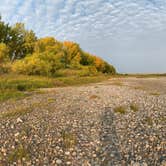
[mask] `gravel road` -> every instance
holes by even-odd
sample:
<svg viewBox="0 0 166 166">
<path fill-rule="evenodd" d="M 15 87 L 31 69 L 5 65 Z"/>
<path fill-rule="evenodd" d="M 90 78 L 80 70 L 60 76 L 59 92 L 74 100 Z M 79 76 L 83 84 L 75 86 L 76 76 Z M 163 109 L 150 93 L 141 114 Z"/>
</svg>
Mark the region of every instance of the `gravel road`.
<svg viewBox="0 0 166 166">
<path fill-rule="evenodd" d="M 52 89 L 42 89 L 40 94 L 34 94 L 24 99 L 13 101 L 7 101 L 0 104 L 0 166 L 62 166 L 153 166 L 166 166 L 166 77 L 160 77 L 156 78 L 114 78 L 104 82 L 84 86 L 56 88 Z"/>
</svg>

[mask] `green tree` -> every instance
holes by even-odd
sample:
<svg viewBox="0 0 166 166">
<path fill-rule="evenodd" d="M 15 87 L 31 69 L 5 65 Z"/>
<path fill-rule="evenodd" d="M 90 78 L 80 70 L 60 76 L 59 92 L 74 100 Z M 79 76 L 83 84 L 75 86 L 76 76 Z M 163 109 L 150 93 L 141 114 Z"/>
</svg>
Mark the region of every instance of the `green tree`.
<svg viewBox="0 0 166 166">
<path fill-rule="evenodd" d="M 11 26 L 10 28 L 9 24 L 5 24 L 2 20 L 0 15 L 0 43 L 2 43 L 2 42 L 6 44 L 8 44 L 11 39 L 10 33 L 11 31 Z"/>
<path fill-rule="evenodd" d="M 11 39 L 9 43 L 10 53 L 11 60 L 14 61 L 16 59 L 22 58 L 29 54 L 33 53 L 35 42 L 37 38 L 36 38 L 35 34 L 31 29 L 30 31 L 26 30 L 24 24 L 20 23 L 16 23 L 12 28 L 10 33 Z"/>
</svg>

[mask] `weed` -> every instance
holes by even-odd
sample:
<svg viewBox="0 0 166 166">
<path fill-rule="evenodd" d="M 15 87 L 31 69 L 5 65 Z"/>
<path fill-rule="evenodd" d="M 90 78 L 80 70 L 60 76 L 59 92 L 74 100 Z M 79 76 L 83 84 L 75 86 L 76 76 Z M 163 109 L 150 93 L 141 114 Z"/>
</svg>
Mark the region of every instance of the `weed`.
<svg viewBox="0 0 166 166">
<path fill-rule="evenodd" d="M 153 119 L 150 117 L 146 117 L 145 119 L 145 123 L 146 121 L 148 125 L 152 126 L 153 124 Z"/>
<path fill-rule="evenodd" d="M 8 111 L 1 114 L 0 113 L 0 118 L 8 118 L 20 116 L 24 115 L 32 111 L 32 108 L 16 108 L 18 109 Z"/>
<path fill-rule="evenodd" d="M 137 112 L 139 109 L 137 105 L 133 103 L 130 105 L 130 109 L 135 112 Z"/>
<path fill-rule="evenodd" d="M 22 160 L 23 158 L 27 160 L 29 160 L 29 154 L 27 150 L 23 145 L 20 145 L 9 155 L 8 160 L 10 162 L 15 162 L 19 160 L 23 161 Z"/>
<path fill-rule="evenodd" d="M 125 114 L 126 113 L 126 109 L 125 106 L 119 106 L 115 108 L 114 107 L 114 112 L 122 114 Z"/>
<path fill-rule="evenodd" d="M 161 95 L 160 94 L 156 92 L 152 92 L 151 94 L 150 92 L 150 95 L 157 96 Z"/>
<path fill-rule="evenodd" d="M 77 142 L 76 135 L 70 132 L 64 131 L 62 131 L 61 136 L 62 134 L 63 142 L 64 147 L 68 149 L 69 148 L 71 148 L 77 144 Z"/>
</svg>

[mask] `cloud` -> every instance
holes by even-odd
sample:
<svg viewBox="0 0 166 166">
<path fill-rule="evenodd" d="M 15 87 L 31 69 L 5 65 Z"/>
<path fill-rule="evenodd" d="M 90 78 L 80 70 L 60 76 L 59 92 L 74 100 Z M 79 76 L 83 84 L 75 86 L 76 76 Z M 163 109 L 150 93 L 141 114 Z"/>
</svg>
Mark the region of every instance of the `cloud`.
<svg viewBox="0 0 166 166">
<path fill-rule="evenodd" d="M 128 71 L 130 70 L 137 71 L 126 60 L 122 61 L 126 64 L 120 63 L 121 59 L 117 58 L 129 58 L 128 54 L 132 55 L 132 57 L 138 59 L 144 56 L 145 58 L 151 54 L 150 50 L 155 44 L 155 49 L 159 48 L 163 51 L 159 51 L 162 57 L 166 50 L 162 43 L 166 43 L 166 39 L 161 37 L 165 34 L 166 24 L 166 0 L 91 0 L 35 0 L 4 0 L 0 0 L 0 12 L 4 20 L 13 24 L 20 21 L 26 23 L 27 28 L 32 29 L 36 32 L 39 37 L 46 36 L 53 36 L 60 40 L 73 40 L 80 43 L 84 49 L 100 55 L 109 61 L 113 62 L 121 71 Z M 159 41 L 161 42 L 156 43 L 156 37 L 152 34 L 159 34 Z M 151 36 L 150 40 L 147 44 L 144 41 Z M 139 46 L 135 54 L 132 48 L 136 48 Z M 149 66 L 145 65 L 144 70 Z M 129 66 L 126 70 L 125 65 Z M 143 42 L 140 38 L 145 39 Z M 130 52 L 125 51 L 127 48 Z M 147 70 L 151 70 L 150 66 Z M 113 56 L 110 58 L 110 53 Z M 124 55 L 125 52 L 128 55 Z M 165 72 L 166 68 L 164 68 Z"/>
</svg>

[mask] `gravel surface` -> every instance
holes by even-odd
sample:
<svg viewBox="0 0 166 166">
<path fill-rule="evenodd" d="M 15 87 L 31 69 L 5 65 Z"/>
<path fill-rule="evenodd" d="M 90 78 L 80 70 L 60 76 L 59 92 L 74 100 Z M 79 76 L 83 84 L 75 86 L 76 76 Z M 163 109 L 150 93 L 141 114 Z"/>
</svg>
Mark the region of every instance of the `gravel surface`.
<svg viewBox="0 0 166 166">
<path fill-rule="evenodd" d="M 36 94 L 21 100 L 4 102 L 0 104 L 0 166 L 23 166 L 69 166 L 120 166 L 166 166 L 166 78 L 119 78 L 100 83 L 77 87 L 70 87 L 50 89 L 44 89 L 42 94 Z"/>
</svg>

